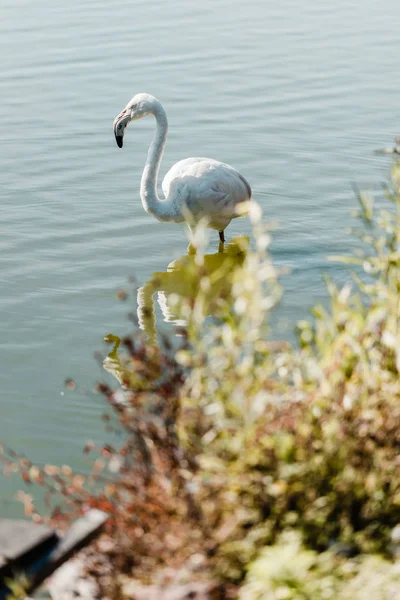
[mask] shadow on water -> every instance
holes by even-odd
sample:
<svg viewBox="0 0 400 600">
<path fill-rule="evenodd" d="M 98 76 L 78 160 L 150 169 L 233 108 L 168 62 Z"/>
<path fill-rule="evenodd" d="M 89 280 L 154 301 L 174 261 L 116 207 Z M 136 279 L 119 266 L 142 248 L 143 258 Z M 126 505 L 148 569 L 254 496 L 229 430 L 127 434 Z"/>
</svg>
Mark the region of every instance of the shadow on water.
<svg viewBox="0 0 400 600">
<path fill-rule="evenodd" d="M 225 307 L 231 293 L 236 271 L 243 265 L 249 246 L 249 237 L 241 236 L 231 240 L 222 251 L 211 254 L 195 254 L 189 253 L 171 262 L 163 272 L 156 272 L 137 292 L 137 314 L 140 329 L 144 331 L 148 344 L 156 346 L 158 332 L 154 297 L 157 293 L 157 299 L 164 322 L 185 328 L 187 324 L 187 311 L 192 309 L 201 292 L 202 300 L 200 307 L 203 317 L 219 318 L 224 316 L 225 312 L 221 312 L 221 305 Z M 129 386 L 138 389 L 145 385 L 138 375 L 132 372 L 132 366 L 124 362 L 118 352 L 121 340 L 118 336 L 111 334 L 105 337 L 105 341 L 113 344 L 113 348 L 104 360 L 103 367 L 123 385 L 129 381 Z"/>
</svg>

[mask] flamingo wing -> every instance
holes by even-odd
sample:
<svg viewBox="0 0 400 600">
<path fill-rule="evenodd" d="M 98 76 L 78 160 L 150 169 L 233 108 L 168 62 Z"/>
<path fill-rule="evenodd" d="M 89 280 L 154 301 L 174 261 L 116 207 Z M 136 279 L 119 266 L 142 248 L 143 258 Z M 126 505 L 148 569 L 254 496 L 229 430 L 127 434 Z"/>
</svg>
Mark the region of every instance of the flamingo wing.
<svg viewBox="0 0 400 600">
<path fill-rule="evenodd" d="M 251 199 L 251 188 L 247 181 L 231 166 L 212 159 L 195 157 L 183 160 L 175 164 L 164 178 L 162 186 L 166 198 L 173 201 L 182 214 L 189 213 L 195 221 L 204 218 L 208 221 L 208 226 L 214 229 L 223 230 L 229 223 L 231 219 L 240 216 L 238 212 L 238 205 L 245 203 Z"/>
</svg>

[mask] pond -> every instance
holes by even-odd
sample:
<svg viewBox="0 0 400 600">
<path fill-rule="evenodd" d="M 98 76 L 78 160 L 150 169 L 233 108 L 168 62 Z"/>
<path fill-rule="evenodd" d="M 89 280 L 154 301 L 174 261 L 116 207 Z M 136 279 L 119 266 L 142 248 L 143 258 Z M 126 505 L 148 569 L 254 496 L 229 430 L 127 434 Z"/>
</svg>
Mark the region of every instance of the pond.
<svg viewBox="0 0 400 600">
<path fill-rule="evenodd" d="M 319 3 L 309 0 L 283 0 L 279 2 L 225 0 L 128 2 L 37 0 L 2 0 L 0 26 L 0 52 L 3 57 L 0 112 L 0 247 L 1 386 L 0 409 L 0 440 L 40 461 L 84 466 L 81 449 L 88 438 L 101 440 L 103 400 L 93 392 L 94 383 L 104 375 L 92 354 L 103 347 L 105 334 L 124 335 L 130 328 L 125 314 L 136 309 L 135 301 L 118 302 L 115 295 L 133 274 L 142 285 L 186 253 L 188 241 L 183 226 L 158 223 L 143 211 L 139 198 L 140 176 L 155 123 L 150 118 L 129 126 L 123 150 L 117 149 L 112 132 L 113 119 L 135 93 L 145 91 L 159 97 L 167 112 L 170 130 L 161 174 L 177 161 L 188 156 L 209 156 L 233 165 L 248 179 L 268 221 L 280 222 L 273 236 L 272 253 L 275 261 L 293 270 L 284 280 L 286 292 L 282 313 L 290 325 L 305 315 L 309 306 L 325 295 L 321 272 L 341 273 L 325 263 L 326 255 L 347 252 L 350 243 L 345 231 L 355 202 L 351 181 L 363 188 L 377 189 L 388 174 L 389 161 L 373 154 L 375 149 L 390 144 L 399 132 L 398 76 L 400 12 L 397 0 Z M 13 500 L 20 481 L 1 478 L 0 516 L 20 515 L 21 507 Z M 251 234 L 248 220 L 236 219 L 226 232 L 228 238 Z M 79 385 L 74 393 L 65 389 L 64 380 L 71 376 Z M 211 235 L 209 253 L 217 250 L 217 233 Z M 159 307 L 157 322 L 163 321 Z"/>
</svg>

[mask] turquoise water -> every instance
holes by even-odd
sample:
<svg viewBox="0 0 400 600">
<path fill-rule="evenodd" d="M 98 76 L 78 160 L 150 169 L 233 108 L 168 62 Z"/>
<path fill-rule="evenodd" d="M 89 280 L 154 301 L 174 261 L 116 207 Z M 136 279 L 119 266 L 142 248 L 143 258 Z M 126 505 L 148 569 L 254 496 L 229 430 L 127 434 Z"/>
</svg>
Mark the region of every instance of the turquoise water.
<svg viewBox="0 0 400 600">
<path fill-rule="evenodd" d="M 276 262 L 292 267 L 292 274 L 285 281 L 284 315 L 294 323 L 314 300 L 325 297 L 321 275 L 327 254 L 345 252 L 350 244 L 345 231 L 354 202 L 351 182 L 376 190 L 388 174 L 389 160 L 372 154 L 376 148 L 389 144 L 400 132 L 398 87 L 400 11 L 398 0 L 319 3 L 309 0 L 285 0 L 275 3 L 258 0 L 147 2 L 89 0 L 85 2 L 52 0 L 3 0 L 0 9 L 0 54 L 3 58 L 0 80 L 0 314 L 2 333 L 0 340 L 0 439 L 39 461 L 82 465 L 82 446 L 88 438 L 102 439 L 102 399 L 91 390 L 102 374 L 93 356 L 107 333 L 124 334 L 128 329 L 125 313 L 135 308 L 134 302 L 118 303 L 114 295 L 132 273 L 142 283 L 186 252 L 187 240 L 183 227 L 156 222 L 143 211 L 138 194 L 141 173 L 154 122 L 146 119 L 129 127 L 123 151 L 116 147 L 112 131 L 113 118 L 137 91 L 155 94 L 163 103 L 169 118 L 170 131 L 161 173 L 186 156 L 209 156 L 232 164 L 249 180 L 268 220 L 280 222 L 271 248 Z M 13 499 L 20 482 L 1 478 L 0 516 L 21 514 Z M 238 219 L 227 231 L 228 237 L 250 232 L 248 222 Z M 64 378 L 73 377 L 80 387 L 73 393 L 64 390 Z"/>
</svg>

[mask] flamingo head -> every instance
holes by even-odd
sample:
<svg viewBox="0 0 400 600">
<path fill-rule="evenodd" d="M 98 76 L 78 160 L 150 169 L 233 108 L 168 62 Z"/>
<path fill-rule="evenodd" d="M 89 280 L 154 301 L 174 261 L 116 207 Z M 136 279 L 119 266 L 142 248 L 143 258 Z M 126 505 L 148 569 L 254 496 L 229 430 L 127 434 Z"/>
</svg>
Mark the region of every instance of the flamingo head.
<svg viewBox="0 0 400 600">
<path fill-rule="evenodd" d="M 135 95 L 127 105 L 117 116 L 114 120 L 113 126 L 116 142 L 119 148 L 122 148 L 124 133 L 127 126 L 131 121 L 140 119 L 154 112 L 155 106 L 158 102 L 155 97 L 145 93 L 140 93 Z"/>
</svg>

